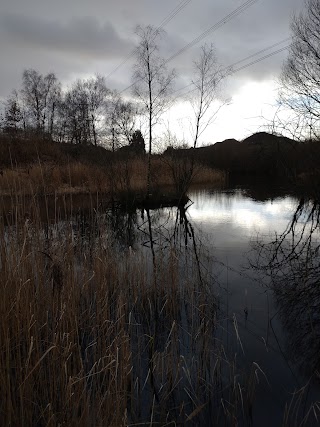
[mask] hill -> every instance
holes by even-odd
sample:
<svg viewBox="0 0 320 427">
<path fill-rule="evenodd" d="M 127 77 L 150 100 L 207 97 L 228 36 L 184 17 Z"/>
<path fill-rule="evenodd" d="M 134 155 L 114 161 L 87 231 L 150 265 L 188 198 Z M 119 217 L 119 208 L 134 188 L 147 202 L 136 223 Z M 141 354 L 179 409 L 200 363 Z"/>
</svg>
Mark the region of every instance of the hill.
<svg viewBox="0 0 320 427">
<path fill-rule="evenodd" d="M 199 147 L 199 155 L 204 163 L 216 168 L 221 168 L 235 174 L 246 174 L 281 176 L 288 175 L 289 171 L 297 168 L 296 148 L 298 143 L 285 137 L 274 135 L 264 132 L 260 132 L 252 135 L 242 141 L 232 140 L 227 140 L 209 147 L 203 150 Z"/>
<path fill-rule="evenodd" d="M 191 149 L 184 149 L 176 150 L 175 156 L 186 157 L 194 155 L 196 160 L 207 166 L 217 169 L 221 169 L 233 175 L 253 175 L 279 177 L 292 179 L 301 174 L 307 172 L 313 167 L 316 158 L 320 165 L 320 144 L 315 142 L 303 143 L 294 140 L 280 135 L 275 135 L 265 132 L 258 132 L 241 141 L 234 139 L 228 139 L 208 146 Z"/>
<path fill-rule="evenodd" d="M 283 136 L 271 134 L 266 132 L 257 132 L 259 133 L 255 133 L 248 137 L 243 140 L 242 139 L 242 144 L 247 144 L 252 145 L 250 144 L 261 145 L 265 145 L 269 144 L 269 145 L 281 143 L 282 144 L 289 144 L 294 145 L 298 144 L 298 142 L 292 139 Z"/>
</svg>

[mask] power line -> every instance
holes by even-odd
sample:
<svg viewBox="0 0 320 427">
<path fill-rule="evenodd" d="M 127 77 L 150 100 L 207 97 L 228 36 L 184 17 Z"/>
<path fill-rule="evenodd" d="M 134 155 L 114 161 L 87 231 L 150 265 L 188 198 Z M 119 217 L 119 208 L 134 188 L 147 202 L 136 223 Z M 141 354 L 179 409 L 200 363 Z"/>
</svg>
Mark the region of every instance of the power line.
<svg viewBox="0 0 320 427">
<path fill-rule="evenodd" d="M 225 24 L 242 13 L 251 6 L 260 0 L 246 0 L 242 5 L 237 8 L 227 15 L 222 19 L 213 25 L 194 39 L 166 60 L 162 66 L 166 65 L 167 63 L 171 61 L 184 52 L 192 47 L 204 38 L 208 36 L 212 32 L 218 29 Z M 122 93 L 134 86 L 134 83 L 131 84 L 119 93 Z"/>
<path fill-rule="evenodd" d="M 242 13 L 247 9 L 260 0 L 248 0 L 226 16 L 222 19 L 213 25 L 198 36 L 164 62 L 167 63 L 174 59 L 181 54 L 192 47 L 200 41 L 206 37 L 212 32 L 215 31 Z"/>
<path fill-rule="evenodd" d="M 246 63 L 246 65 L 235 70 L 232 72 L 233 67 L 259 55 L 271 49 L 291 40 L 291 37 L 288 37 L 284 39 L 271 45 L 260 50 L 244 58 L 233 63 L 228 66 L 223 68 L 221 71 L 226 71 L 231 70 L 232 74 L 237 71 L 239 71 L 244 68 L 250 65 Z M 193 81 L 185 86 L 174 91 L 173 93 L 179 92 L 189 87 L 194 85 Z M 265 59 L 270 56 L 288 48 L 288 46 L 286 46 L 279 51 L 275 51 L 269 55 L 267 55 L 260 60 Z M 252 65 L 257 61 L 253 61 L 253 62 L 249 64 Z"/>
<path fill-rule="evenodd" d="M 262 61 L 289 48 L 291 44 L 289 44 L 275 51 L 271 52 L 270 53 L 247 64 L 234 70 L 233 70 L 232 74 L 234 74 L 242 70 Z M 196 88 L 193 89 L 179 96 L 184 97 L 189 94 L 197 90 Z M 232 65 L 231 65 L 222 70 L 226 70 L 229 69 L 233 67 L 233 63 Z M 192 83 L 187 86 L 178 90 L 181 90 L 194 84 Z M 249 58 L 249 57 L 237 62 L 238 63 L 243 62 L 244 60 Z M 259 53 L 252 55 L 249 56 L 252 57 L 258 54 Z M 178 97 L 175 98 L 178 99 Z"/>
<path fill-rule="evenodd" d="M 128 55 L 129 56 L 125 59 L 116 67 L 106 76 L 106 80 L 113 74 L 121 67 L 133 57 L 135 53 L 135 51 L 133 51 Z"/>
<path fill-rule="evenodd" d="M 168 15 L 168 16 L 164 18 L 156 29 L 155 28 L 154 34 L 155 34 L 166 25 L 184 8 L 193 0 L 182 0 L 177 7 L 172 10 Z M 126 58 L 116 67 L 106 76 L 106 80 L 107 79 L 126 63 L 134 56 L 135 52 L 135 50 L 133 50 L 128 56 L 127 58 Z"/>
<path fill-rule="evenodd" d="M 183 0 L 168 16 L 168 17 L 163 20 L 160 24 L 156 30 L 157 31 L 158 31 L 162 28 L 169 22 L 185 7 L 193 0 Z"/>
<path fill-rule="evenodd" d="M 291 44 L 288 45 L 283 47 L 264 56 L 243 66 L 236 69 L 232 72 L 234 73 L 238 72 L 259 62 L 268 58 L 285 50 L 289 48 Z"/>
<path fill-rule="evenodd" d="M 291 37 L 287 37 L 287 38 L 275 43 L 274 44 L 263 49 L 238 61 L 232 64 L 228 67 L 226 68 L 232 68 L 237 65 L 248 60 L 269 50 L 273 48 L 291 40 Z"/>
</svg>

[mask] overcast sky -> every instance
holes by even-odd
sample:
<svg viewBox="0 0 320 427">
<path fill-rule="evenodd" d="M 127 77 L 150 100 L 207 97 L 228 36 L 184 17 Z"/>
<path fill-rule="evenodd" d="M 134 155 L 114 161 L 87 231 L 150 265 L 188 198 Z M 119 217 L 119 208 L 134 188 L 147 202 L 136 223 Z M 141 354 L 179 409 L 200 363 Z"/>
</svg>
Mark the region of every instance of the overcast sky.
<svg viewBox="0 0 320 427">
<path fill-rule="evenodd" d="M 0 78 L 0 98 L 6 98 L 13 89 L 20 89 L 23 69 L 33 68 L 42 73 L 54 72 L 65 87 L 79 78 L 87 77 L 98 73 L 108 77 L 107 84 L 112 89 L 123 90 L 131 84 L 133 59 L 128 60 L 115 72 L 111 72 L 129 56 L 137 41 L 134 30 L 138 24 L 159 26 L 179 5 L 184 6 L 164 27 L 166 34 L 161 45 L 163 57 L 168 58 L 243 4 L 248 4 L 248 8 L 213 31 L 194 46 L 175 58 L 167 66 L 175 68 L 178 76 L 174 86 L 177 90 L 192 80 L 192 65 L 203 43 L 214 43 L 218 58 L 223 66 L 228 66 L 289 37 L 291 17 L 303 9 L 304 0 L 260 0 L 250 3 L 243 0 L 193 0 L 184 2 L 180 0 L 54 0 L 0 0 L 0 49 L 1 55 Z M 286 55 L 285 51 L 229 76 L 223 88 L 223 96 L 233 100 L 220 113 L 216 121 L 202 137 L 202 144 L 211 143 L 227 138 L 241 139 L 260 129 L 266 123 L 260 116 L 271 117 L 274 110 L 270 107 L 276 102 L 276 81 Z M 170 115 L 170 128 L 177 132 L 182 131 L 187 112 L 179 103 Z M 288 44 L 284 43 L 260 55 L 265 55 Z M 260 57 L 251 58 L 248 63 Z"/>
</svg>

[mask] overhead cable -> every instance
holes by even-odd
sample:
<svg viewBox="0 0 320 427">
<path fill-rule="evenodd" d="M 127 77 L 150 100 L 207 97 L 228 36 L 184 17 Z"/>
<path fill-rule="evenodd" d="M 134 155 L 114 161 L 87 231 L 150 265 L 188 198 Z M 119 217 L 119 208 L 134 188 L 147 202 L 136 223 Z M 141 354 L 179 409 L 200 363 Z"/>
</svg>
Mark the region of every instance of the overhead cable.
<svg viewBox="0 0 320 427">
<path fill-rule="evenodd" d="M 225 67 L 220 71 L 225 72 L 229 70 L 232 75 L 235 71 L 239 71 L 247 66 L 249 66 L 250 65 L 248 64 L 244 65 L 246 66 L 240 67 L 236 70 L 234 68 L 235 66 L 247 61 L 250 59 L 260 55 L 265 52 L 291 40 L 291 36 L 284 39 L 271 45 L 260 50 L 254 53 Z M 181 91 L 189 87 L 194 85 L 193 81 L 185 86 L 182 87 L 174 91 L 173 93 L 176 93 Z M 288 48 L 288 45 L 279 50 L 273 52 L 269 54 L 262 58 L 261 59 L 265 59 L 270 56 Z M 250 64 L 253 64 L 257 61 L 254 61 Z"/>
<path fill-rule="evenodd" d="M 222 26 L 242 13 L 260 0 L 247 0 L 247 1 L 227 15 L 222 19 L 210 27 L 178 51 L 170 57 L 164 61 L 162 67 L 192 47 L 204 38 L 208 36 L 212 32 L 218 29 Z M 135 83 L 131 84 L 124 89 L 119 93 L 122 93 L 133 87 Z"/>
<path fill-rule="evenodd" d="M 154 32 L 155 34 L 166 25 L 184 8 L 193 0 L 184 0 L 180 2 L 178 6 L 171 11 L 163 20 L 155 30 Z M 127 57 L 106 76 L 106 80 L 107 79 L 117 71 L 135 55 L 135 50 L 133 50 Z"/>
</svg>

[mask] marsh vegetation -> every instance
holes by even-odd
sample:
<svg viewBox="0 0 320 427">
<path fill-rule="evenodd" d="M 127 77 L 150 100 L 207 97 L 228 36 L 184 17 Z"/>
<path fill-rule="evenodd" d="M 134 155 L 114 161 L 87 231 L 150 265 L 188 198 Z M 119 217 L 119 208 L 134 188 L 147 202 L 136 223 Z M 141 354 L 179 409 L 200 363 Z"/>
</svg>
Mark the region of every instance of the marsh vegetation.
<svg viewBox="0 0 320 427">
<path fill-rule="evenodd" d="M 312 350 L 313 363 L 306 355 L 304 360 L 311 368 L 304 377 L 292 364 L 284 347 L 285 356 L 279 358 L 280 350 L 273 352 L 279 339 L 281 349 L 288 337 L 300 355 L 301 351 L 294 343 L 298 337 L 294 327 L 287 330 L 288 323 L 273 319 L 269 328 L 269 338 L 262 326 L 271 321 L 272 306 L 260 305 L 263 289 L 252 274 L 242 268 L 238 258 L 219 257 L 219 246 L 233 238 L 232 254 L 239 254 L 250 246 L 237 246 L 238 237 L 232 237 L 235 227 L 229 222 L 216 223 L 221 230 L 201 228 L 196 213 L 206 212 L 202 193 L 195 193 L 192 197 L 195 203 L 188 207 L 126 211 L 108 206 L 100 196 L 89 196 L 86 203 L 75 195 L 65 195 L 61 198 L 15 195 L 5 201 L 1 216 L 1 359 L 1 376 L 0 387 L 3 397 L 0 415 L 2 425 L 32 425 L 45 426 L 68 425 L 212 425 L 261 425 L 276 420 L 287 426 L 312 425 L 320 414 L 316 396 L 317 360 L 316 342 L 316 311 L 308 313 L 314 323 L 305 345 Z M 221 209 L 237 213 L 244 203 L 255 203 L 238 192 L 225 193 L 213 192 L 212 221 L 221 221 Z M 280 397 L 276 391 L 280 384 L 274 381 L 274 363 L 279 363 L 278 377 L 287 393 Z M 296 302 L 301 301 L 292 294 L 292 286 L 281 286 Z M 291 368 L 301 387 L 286 375 Z M 270 331 L 277 326 L 282 332 L 274 337 Z M 288 299 L 284 297 L 278 300 L 281 308 Z M 276 406 L 269 406 L 274 398 L 278 402 Z M 281 227 L 289 217 L 283 217 Z M 290 246 L 291 239 L 283 239 Z M 216 243 L 211 245 L 214 234 Z"/>
</svg>

